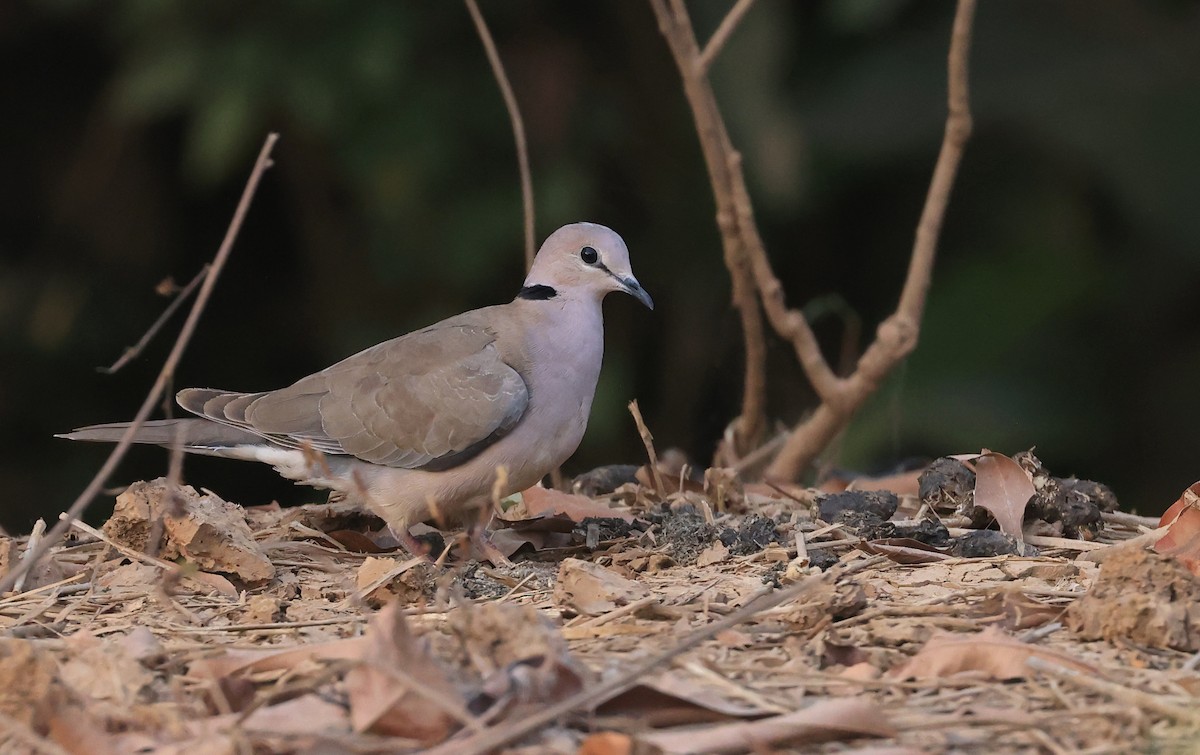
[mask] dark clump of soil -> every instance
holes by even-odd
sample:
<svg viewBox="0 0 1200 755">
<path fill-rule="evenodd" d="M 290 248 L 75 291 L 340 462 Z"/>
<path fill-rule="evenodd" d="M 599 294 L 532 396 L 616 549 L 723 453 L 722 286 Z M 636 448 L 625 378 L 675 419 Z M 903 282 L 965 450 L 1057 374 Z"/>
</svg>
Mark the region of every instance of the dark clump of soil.
<svg viewBox="0 0 1200 755">
<path fill-rule="evenodd" d="M 1090 540 L 1094 539 L 1104 527 L 1102 513 L 1117 510 L 1118 504 L 1115 494 L 1108 486 L 1095 481 L 1053 477 L 1031 450 L 1014 454 L 1013 459 L 1030 473 L 1036 492 L 1026 508 L 1026 519 L 1040 519 L 1055 526 L 1066 537 Z"/>
<path fill-rule="evenodd" d="M 918 478 L 919 496 L 921 502 L 937 509 L 963 511 L 973 508 L 973 504 L 976 475 L 965 463 L 949 457 L 943 457 L 934 461 Z"/>
<path fill-rule="evenodd" d="M 890 529 L 891 533 L 883 536 L 891 538 L 909 538 L 933 546 L 938 547 L 947 545 L 952 541 L 947 528 L 940 521 L 932 520 L 923 520 L 914 524 L 902 524 L 890 522 L 885 522 L 883 527 L 885 531 Z"/>
<path fill-rule="evenodd" d="M 763 550 L 768 544 L 779 541 L 776 529 L 776 522 L 766 517 L 755 514 L 746 517 L 736 530 L 730 527 L 725 528 L 719 535 L 720 540 L 729 550 L 730 554 L 738 556 L 747 555 Z"/>
<path fill-rule="evenodd" d="M 663 504 L 651 511 L 647 516 L 650 521 L 658 526 L 662 541 L 671 544 L 671 555 L 677 563 L 685 565 L 694 563 L 699 553 L 708 547 L 717 535 L 717 529 L 706 522 L 703 516 L 692 505 L 687 504 L 674 508 Z"/>
<path fill-rule="evenodd" d="M 575 477 L 572 482 L 572 491 L 578 494 L 590 497 L 594 497 L 611 493 L 624 484 L 637 482 L 636 474 L 639 468 L 637 465 L 629 465 L 619 464 L 599 467 Z"/>
<path fill-rule="evenodd" d="M 842 524 L 845 531 L 865 540 L 873 540 L 890 537 L 894 527 L 875 513 L 850 510 L 840 511 L 832 520 L 824 520 L 834 524 Z"/>
<path fill-rule="evenodd" d="M 1032 546 L 1025 543 L 1023 552 L 1019 543 L 1014 539 L 994 530 L 974 530 L 952 541 L 948 551 L 950 555 L 963 558 L 984 558 L 1002 555 L 1014 555 L 1037 556 L 1039 551 Z"/>
<path fill-rule="evenodd" d="M 828 549 L 809 551 L 809 561 L 810 565 L 819 569 L 824 572 L 838 563 L 839 559 Z"/>
<path fill-rule="evenodd" d="M 586 542 L 590 531 L 595 527 L 595 535 L 600 542 L 610 541 L 637 536 L 645 530 L 645 524 L 637 521 L 629 522 L 619 517 L 586 517 L 574 526 L 571 536 L 580 542 Z"/>
<path fill-rule="evenodd" d="M 895 494 L 888 491 L 846 491 L 828 495 L 818 502 L 818 514 L 821 520 L 831 523 L 839 521 L 838 516 L 844 513 L 851 512 L 861 514 L 869 514 L 881 520 L 886 520 L 893 516 L 899 505 L 899 499 Z"/>
</svg>

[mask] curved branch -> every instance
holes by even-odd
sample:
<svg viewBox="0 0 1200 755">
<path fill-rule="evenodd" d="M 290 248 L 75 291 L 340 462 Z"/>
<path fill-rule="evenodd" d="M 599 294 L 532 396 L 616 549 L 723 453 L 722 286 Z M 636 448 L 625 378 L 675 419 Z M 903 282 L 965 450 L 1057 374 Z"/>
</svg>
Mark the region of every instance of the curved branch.
<svg viewBox="0 0 1200 755">
<path fill-rule="evenodd" d="M 475 0 L 464 0 L 485 50 L 488 60 L 501 92 L 509 115 L 513 130 L 519 167 L 523 206 L 525 241 L 525 265 L 527 273 L 532 266 L 536 248 L 533 193 L 532 182 L 524 124 L 513 90 L 505 72 L 493 39 L 480 10 Z"/>
<path fill-rule="evenodd" d="M 909 267 L 896 311 L 879 325 L 875 339 L 859 360 L 855 372 L 845 379 L 842 404 L 832 407 L 843 419 L 842 423 L 830 422 L 831 417 L 821 412 L 825 405 L 795 429 L 778 455 L 766 469 L 765 476 L 777 479 L 795 479 L 834 437 L 846 421 L 878 387 L 889 372 L 916 347 L 940 234 L 951 192 L 972 126 L 969 104 L 969 54 L 976 0 L 959 0 L 952 29 L 948 64 L 948 110 L 943 139 L 915 236 Z"/>
</svg>

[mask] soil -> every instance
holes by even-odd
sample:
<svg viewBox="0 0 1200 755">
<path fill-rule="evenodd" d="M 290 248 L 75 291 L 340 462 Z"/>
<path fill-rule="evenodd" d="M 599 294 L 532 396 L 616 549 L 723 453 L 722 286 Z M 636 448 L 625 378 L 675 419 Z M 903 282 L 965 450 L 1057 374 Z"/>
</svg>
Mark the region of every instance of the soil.
<svg viewBox="0 0 1200 755">
<path fill-rule="evenodd" d="M 112 523 L 99 531 L 83 526 L 13 593 L 0 597 L 0 752 L 9 752 L 399 752 L 601 753 L 711 751 L 834 752 L 1199 752 L 1200 582 L 1176 560 L 1124 543 L 1158 522 L 1103 510 L 1098 520 L 1019 546 L 993 530 L 965 529 L 902 497 L 856 494 L 840 509 L 815 493 L 811 507 L 781 495 L 743 490 L 721 506 L 692 490 L 661 498 L 633 484 L 604 499 L 622 516 L 581 518 L 570 552 L 520 550 L 510 564 L 456 559 L 457 548 L 438 564 L 402 552 L 357 552 L 345 517 L 331 517 L 325 504 L 248 509 L 184 488 L 169 495 L 162 480 L 126 492 Z M 937 489 L 951 510 L 963 504 L 962 470 L 946 462 Z M 1101 488 L 1069 485 L 1065 498 L 1103 499 Z M 856 530 L 870 519 L 880 540 L 871 547 Z M 5 544 L 11 565 L 24 549 L 23 539 Z M 353 525 L 371 533 L 381 524 L 366 517 Z"/>
</svg>

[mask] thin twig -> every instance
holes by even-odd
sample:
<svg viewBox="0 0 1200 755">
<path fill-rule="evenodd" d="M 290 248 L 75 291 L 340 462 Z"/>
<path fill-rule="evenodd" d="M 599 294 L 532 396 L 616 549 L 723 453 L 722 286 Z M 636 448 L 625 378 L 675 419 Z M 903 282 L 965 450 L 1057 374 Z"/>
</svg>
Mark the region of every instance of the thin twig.
<svg viewBox="0 0 1200 755">
<path fill-rule="evenodd" d="M 531 268 L 536 250 L 535 241 L 534 206 L 532 182 L 524 124 L 513 90 L 506 74 L 493 39 L 475 0 L 464 0 L 481 40 L 494 75 L 501 92 L 512 124 L 519 166 L 523 205 L 525 240 L 525 258 L 526 272 Z"/>
<path fill-rule="evenodd" d="M 739 0 L 724 18 L 705 46 L 697 62 L 699 68 L 698 74 L 705 75 L 715 59 L 721 52 L 729 38 L 753 5 L 755 0 Z"/>
<path fill-rule="evenodd" d="M 1165 695 L 1148 693 L 1088 675 L 1077 670 L 1031 655 L 1025 662 L 1031 668 L 1069 683 L 1080 688 L 1105 695 L 1110 698 L 1133 708 L 1153 711 L 1178 721 L 1195 726 L 1200 726 L 1200 712 L 1196 711 L 1190 702 L 1181 700 L 1179 704 L 1172 704 Z"/>
<path fill-rule="evenodd" d="M 210 272 L 205 278 L 191 310 L 154 384 L 134 418 L 105 462 L 85 489 L 40 544 L 35 555 L 0 579 L 0 594 L 8 592 L 16 581 L 57 542 L 86 509 L 125 455 L 137 431 L 145 421 L 170 380 L 203 312 L 236 239 L 262 176 L 271 164 L 270 154 L 278 138 L 278 133 L 269 133 L 264 143 L 221 245 L 213 260 Z"/>
<path fill-rule="evenodd" d="M 666 495 L 667 491 L 659 468 L 658 459 L 653 442 L 653 437 L 642 417 L 638 403 L 636 399 L 627 406 L 634 420 L 648 456 L 652 479 L 659 495 Z"/>
<path fill-rule="evenodd" d="M 174 313 L 191 294 L 206 276 L 212 266 L 206 263 L 192 280 L 183 288 L 179 290 L 175 298 L 167 307 L 134 346 L 126 348 L 122 355 L 109 367 L 97 367 L 97 371 L 106 374 L 112 374 L 118 371 L 132 359 L 137 357 Z"/>
<path fill-rule="evenodd" d="M 883 557 L 875 557 L 832 569 L 827 572 L 809 577 L 787 588 L 776 591 L 767 588 L 753 595 L 742 608 L 722 619 L 696 629 L 676 645 L 653 655 L 624 672 L 517 721 L 513 721 L 487 730 L 481 734 L 453 740 L 427 751 L 427 755 L 482 755 L 526 735 L 566 714 L 607 699 L 654 669 L 661 666 L 723 631 L 745 622 L 760 612 L 800 598 L 820 585 L 880 564 L 887 559 Z"/>
</svg>

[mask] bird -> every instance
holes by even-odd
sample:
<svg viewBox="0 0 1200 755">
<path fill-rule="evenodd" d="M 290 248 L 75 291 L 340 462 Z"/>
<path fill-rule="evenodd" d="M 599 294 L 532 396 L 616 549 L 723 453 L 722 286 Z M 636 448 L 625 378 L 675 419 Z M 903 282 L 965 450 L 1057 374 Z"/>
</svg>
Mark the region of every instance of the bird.
<svg viewBox="0 0 1200 755">
<path fill-rule="evenodd" d="M 315 487 L 376 513 L 404 543 L 410 526 L 437 517 L 459 520 L 489 504 L 495 494 L 507 496 L 533 486 L 572 455 L 584 435 L 603 359 L 602 301 L 609 292 L 624 292 L 653 311 L 654 302 L 632 273 L 626 242 L 609 227 L 584 221 L 563 226 L 545 239 L 513 301 L 468 311 L 366 349 L 278 390 L 251 393 L 192 387 L 178 392 L 176 402 L 193 417 L 146 421 L 132 440 L 200 454 L 269 464 L 284 478 Z M 117 442 L 131 423 L 119 422 L 83 427 L 56 437 L 85 441 Z"/>
</svg>

